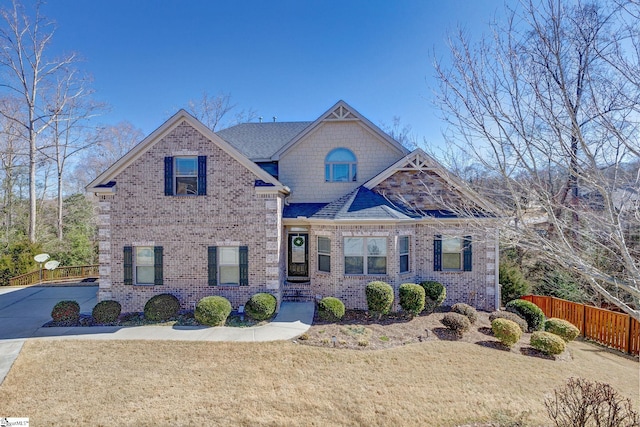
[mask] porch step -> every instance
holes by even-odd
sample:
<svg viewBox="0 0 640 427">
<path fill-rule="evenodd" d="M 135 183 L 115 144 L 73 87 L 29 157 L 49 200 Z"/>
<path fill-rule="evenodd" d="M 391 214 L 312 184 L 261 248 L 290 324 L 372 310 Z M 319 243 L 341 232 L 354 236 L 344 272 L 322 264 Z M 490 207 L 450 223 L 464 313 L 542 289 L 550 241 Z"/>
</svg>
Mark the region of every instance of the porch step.
<svg viewBox="0 0 640 427">
<path fill-rule="evenodd" d="M 311 289 L 311 285 L 310 281 L 304 282 L 293 282 L 285 281 L 282 291 L 282 301 L 299 302 L 314 301 L 315 298 L 313 294 Z"/>
</svg>

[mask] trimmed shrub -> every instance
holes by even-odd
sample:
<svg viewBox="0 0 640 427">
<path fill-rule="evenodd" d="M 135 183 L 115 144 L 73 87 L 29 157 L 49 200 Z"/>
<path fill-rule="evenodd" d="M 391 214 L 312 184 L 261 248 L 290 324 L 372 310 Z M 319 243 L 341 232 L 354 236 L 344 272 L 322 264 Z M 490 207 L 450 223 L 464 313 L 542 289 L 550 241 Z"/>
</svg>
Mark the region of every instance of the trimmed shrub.
<svg viewBox="0 0 640 427">
<path fill-rule="evenodd" d="M 510 320 L 502 318 L 497 318 L 491 322 L 492 331 L 494 335 L 500 342 L 508 347 L 512 347 L 516 343 L 519 341 L 522 335 L 522 330 L 518 324 Z"/>
<path fill-rule="evenodd" d="M 74 323 L 78 322 L 80 315 L 80 308 L 79 304 L 75 301 L 71 300 L 64 300 L 56 303 L 52 310 L 51 315 L 53 321 L 63 323 Z"/>
<path fill-rule="evenodd" d="M 545 321 L 544 326 L 544 330 L 559 336 L 566 342 L 572 341 L 580 335 L 580 330 L 576 326 L 565 320 L 554 318 L 552 318 Z"/>
<path fill-rule="evenodd" d="M 462 336 L 464 332 L 466 332 L 471 328 L 471 324 L 468 318 L 464 315 L 457 313 L 446 313 L 441 321 L 442 324 L 448 328 L 454 331 L 458 336 Z"/>
<path fill-rule="evenodd" d="M 425 307 L 425 291 L 423 287 L 417 284 L 411 283 L 400 284 L 399 291 L 399 303 L 402 309 L 410 313 L 414 316 L 417 316 Z"/>
<path fill-rule="evenodd" d="M 545 316 L 541 309 L 531 302 L 519 299 L 516 299 L 506 304 L 506 310 L 517 314 L 526 320 L 530 332 L 541 330 L 544 326 Z"/>
<path fill-rule="evenodd" d="M 424 281 L 420 283 L 420 286 L 424 288 L 425 292 L 425 311 L 431 312 L 442 304 L 446 297 L 446 288 L 440 283 L 436 281 Z"/>
<path fill-rule="evenodd" d="M 343 303 L 340 299 L 333 297 L 324 297 L 318 304 L 318 314 L 321 319 L 328 322 L 337 322 L 344 316 L 345 312 L 345 307 Z"/>
<path fill-rule="evenodd" d="M 489 319 L 492 323 L 496 319 L 500 318 L 510 320 L 516 323 L 520 328 L 523 332 L 527 332 L 528 328 L 528 325 L 525 319 L 515 313 L 506 311 L 495 311 L 490 314 Z"/>
<path fill-rule="evenodd" d="M 467 304 L 463 303 L 455 303 L 451 308 L 452 312 L 464 315 L 468 318 L 470 323 L 473 324 L 477 321 L 478 316 L 477 312 L 475 308 Z"/>
<path fill-rule="evenodd" d="M 549 332 L 537 331 L 532 333 L 530 341 L 530 345 L 534 348 L 546 354 L 551 355 L 557 355 L 561 353 L 565 350 L 565 341 L 558 336 Z"/>
<path fill-rule="evenodd" d="M 245 306 L 245 312 L 248 316 L 257 321 L 261 321 L 269 319 L 273 316 L 276 310 L 277 302 L 276 297 L 269 293 L 256 293 L 248 300 Z"/>
<path fill-rule="evenodd" d="M 177 297 L 171 294 L 167 293 L 156 295 L 149 299 L 145 305 L 144 310 L 144 318 L 151 321 L 165 321 L 177 315 L 180 309 L 180 303 Z"/>
<path fill-rule="evenodd" d="M 195 319 L 201 324 L 208 326 L 223 326 L 232 310 L 231 303 L 226 298 L 219 296 L 209 296 L 200 299 L 196 306 L 194 314 Z"/>
<path fill-rule="evenodd" d="M 95 322 L 103 324 L 108 323 L 112 323 L 116 321 L 120 315 L 121 311 L 121 305 L 119 302 L 112 300 L 106 300 L 102 301 L 95 305 L 92 311 L 92 316 Z"/>
<path fill-rule="evenodd" d="M 510 301 L 518 298 L 531 292 L 531 286 L 525 279 L 518 265 L 508 261 L 506 262 L 500 262 L 499 269 L 499 281 L 501 289 L 501 295 L 502 303 L 505 304 Z"/>
<path fill-rule="evenodd" d="M 380 281 L 374 281 L 367 284 L 365 290 L 367 303 L 369 311 L 377 314 L 380 316 L 389 312 L 392 306 L 394 298 L 394 292 L 392 287 L 387 283 Z"/>
</svg>

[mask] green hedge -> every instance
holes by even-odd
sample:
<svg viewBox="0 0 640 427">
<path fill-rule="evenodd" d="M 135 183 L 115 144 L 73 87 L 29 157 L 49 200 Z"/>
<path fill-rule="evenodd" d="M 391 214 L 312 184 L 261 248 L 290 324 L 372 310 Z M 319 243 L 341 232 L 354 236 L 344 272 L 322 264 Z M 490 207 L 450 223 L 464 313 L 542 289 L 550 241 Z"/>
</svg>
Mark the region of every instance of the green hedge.
<svg viewBox="0 0 640 427">
<path fill-rule="evenodd" d="M 95 322 L 101 324 L 112 323 L 116 322 L 121 312 L 121 305 L 118 301 L 110 300 L 102 301 L 95 305 L 92 311 L 92 316 Z"/>
<path fill-rule="evenodd" d="M 556 335 L 549 332 L 537 331 L 532 333 L 530 341 L 530 345 L 534 348 L 546 354 L 551 355 L 557 355 L 561 353 L 565 350 L 565 341 L 560 337 Z"/>
<path fill-rule="evenodd" d="M 380 281 L 374 281 L 367 284 L 365 290 L 366 298 L 369 311 L 379 315 L 386 314 L 389 312 L 392 306 L 394 298 L 394 292 L 392 287 L 387 283 Z"/>
<path fill-rule="evenodd" d="M 440 283 L 436 281 L 424 281 L 419 284 L 425 289 L 425 310 L 428 312 L 432 312 L 443 303 L 446 298 L 446 288 Z"/>
<path fill-rule="evenodd" d="M 529 332 L 538 331 L 542 329 L 544 325 L 545 317 L 543 311 L 536 305 L 528 301 L 520 299 L 516 299 L 507 303 L 506 310 L 517 314 L 526 320 Z"/>
<path fill-rule="evenodd" d="M 61 323 L 76 323 L 79 321 L 80 313 L 80 308 L 79 304 L 75 301 L 69 300 L 64 300 L 56 303 L 52 310 L 51 315 L 53 321 Z"/>
<path fill-rule="evenodd" d="M 492 323 L 494 319 L 500 318 L 510 320 L 516 323 L 520 328 L 523 332 L 527 332 L 528 328 L 528 325 L 525 319 L 515 313 L 506 311 L 495 311 L 490 314 L 489 319 Z"/>
<path fill-rule="evenodd" d="M 200 299 L 196 306 L 194 314 L 195 319 L 201 324 L 209 326 L 223 326 L 232 310 L 231 303 L 226 298 L 219 296 L 209 296 Z"/>
<path fill-rule="evenodd" d="M 544 327 L 545 331 L 552 333 L 559 336 L 566 342 L 572 341 L 580 335 L 580 330 L 576 326 L 565 320 L 560 319 L 556 318 L 552 318 L 545 321 Z"/>
<path fill-rule="evenodd" d="M 178 315 L 180 308 L 180 303 L 177 297 L 171 294 L 166 293 L 157 295 L 149 299 L 145 305 L 144 310 L 144 318 L 153 321 L 166 321 Z"/>
<path fill-rule="evenodd" d="M 269 293 L 256 293 L 248 300 L 245 306 L 245 311 L 248 316 L 257 321 L 261 321 L 269 319 L 274 315 L 277 305 L 277 301 L 275 296 Z"/>
<path fill-rule="evenodd" d="M 402 309 L 410 313 L 411 315 L 416 316 L 425 309 L 425 291 L 423 287 L 417 284 L 411 283 L 400 284 L 399 291 L 399 303 Z"/>
<path fill-rule="evenodd" d="M 336 322 L 340 320 L 344 316 L 345 312 L 345 306 L 343 302 L 339 299 L 334 297 L 326 297 L 319 301 L 318 306 L 318 316 L 323 320 L 329 322 Z"/>
<path fill-rule="evenodd" d="M 519 325 L 512 321 L 507 319 L 501 318 L 497 318 L 491 322 L 492 331 L 494 335 L 500 342 L 508 347 L 511 347 L 517 343 L 520 339 L 522 335 L 522 331 Z"/>
</svg>

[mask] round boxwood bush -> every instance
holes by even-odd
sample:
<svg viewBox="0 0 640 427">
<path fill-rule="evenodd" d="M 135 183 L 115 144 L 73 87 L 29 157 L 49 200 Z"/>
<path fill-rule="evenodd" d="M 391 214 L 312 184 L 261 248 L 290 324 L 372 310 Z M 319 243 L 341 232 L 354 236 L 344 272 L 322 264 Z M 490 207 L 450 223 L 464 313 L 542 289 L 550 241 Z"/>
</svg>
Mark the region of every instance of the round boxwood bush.
<svg viewBox="0 0 640 427">
<path fill-rule="evenodd" d="M 446 313 L 441 321 L 442 324 L 448 328 L 454 331 L 458 336 L 462 336 L 464 332 L 469 331 L 471 324 L 467 316 L 457 313 L 451 313 Z"/>
<path fill-rule="evenodd" d="M 475 308 L 467 304 L 463 303 L 457 303 L 452 306 L 451 309 L 452 312 L 464 315 L 468 318 L 470 323 L 473 324 L 477 321 L 478 316 L 477 312 Z"/>
<path fill-rule="evenodd" d="M 56 303 L 52 310 L 51 315 L 53 321 L 61 323 L 75 323 L 79 321 L 80 313 L 80 308 L 79 304 L 75 301 L 71 300 L 64 300 Z"/>
<path fill-rule="evenodd" d="M 394 298 L 394 292 L 392 287 L 388 284 L 381 281 L 373 281 L 368 283 L 365 289 L 367 303 L 369 311 L 370 311 L 379 315 L 385 314 L 389 312 L 392 306 Z"/>
<path fill-rule="evenodd" d="M 274 295 L 267 293 L 256 293 L 248 300 L 245 306 L 245 311 L 248 316 L 257 321 L 261 321 L 269 319 L 274 315 L 276 309 L 277 303 L 276 297 Z"/>
<path fill-rule="evenodd" d="M 118 318 L 121 312 L 121 305 L 119 302 L 112 300 L 106 300 L 102 301 L 95 305 L 92 311 L 92 316 L 95 322 L 102 324 L 111 323 L 115 322 Z"/>
<path fill-rule="evenodd" d="M 528 328 L 527 322 L 522 317 L 515 313 L 510 312 L 500 310 L 502 311 L 495 311 L 490 314 L 489 319 L 492 323 L 496 319 L 500 318 L 510 320 L 516 323 L 520 328 L 523 332 L 527 332 Z"/>
<path fill-rule="evenodd" d="M 576 326 L 565 320 L 560 319 L 556 318 L 552 318 L 545 321 L 544 326 L 545 331 L 552 333 L 559 336 L 566 342 L 572 341 L 580 335 L 580 330 Z"/>
<path fill-rule="evenodd" d="M 177 297 L 171 294 L 167 293 L 156 295 L 149 299 L 145 305 L 144 310 L 144 318 L 151 321 L 165 321 L 177 315 L 180 309 L 180 303 Z"/>
<path fill-rule="evenodd" d="M 511 347 L 520 340 L 523 331 L 518 324 L 510 320 L 502 318 L 497 318 L 491 322 L 491 325 L 494 336 L 503 344 L 508 347 Z"/>
<path fill-rule="evenodd" d="M 425 310 L 430 312 L 434 310 L 442 304 L 446 297 L 446 288 L 440 283 L 436 281 L 424 281 L 419 284 L 425 289 Z"/>
<path fill-rule="evenodd" d="M 345 307 L 343 303 L 340 299 L 333 297 L 325 297 L 319 301 L 318 306 L 318 314 L 321 319 L 328 322 L 336 322 L 340 320 L 345 314 Z"/>
<path fill-rule="evenodd" d="M 195 308 L 194 317 L 200 324 L 210 326 L 223 326 L 232 310 L 231 303 L 226 298 L 219 296 L 208 296 L 199 300 Z"/>
<path fill-rule="evenodd" d="M 517 314 L 526 320 L 530 332 L 541 330 L 544 325 L 545 317 L 543 311 L 537 306 L 531 302 L 520 299 L 509 301 L 506 306 L 506 310 Z"/>
<path fill-rule="evenodd" d="M 403 310 L 404 310 L 415 316 L 422 312 L 425 306 L 425 292 L 423 287 L 417 284 L 411 283 L 400 284 L 399 291 L 399 303 Z"/>
<path fill-rule="evenodd" d="M 532 333 L 530 341 L 530 345 L 534 348 L 546 354 L 551 355 L 557 355 L 561 353 L 565 350 L 565 341 L 558 336 L 549 332 L 537 331 Z"/>
</svg>

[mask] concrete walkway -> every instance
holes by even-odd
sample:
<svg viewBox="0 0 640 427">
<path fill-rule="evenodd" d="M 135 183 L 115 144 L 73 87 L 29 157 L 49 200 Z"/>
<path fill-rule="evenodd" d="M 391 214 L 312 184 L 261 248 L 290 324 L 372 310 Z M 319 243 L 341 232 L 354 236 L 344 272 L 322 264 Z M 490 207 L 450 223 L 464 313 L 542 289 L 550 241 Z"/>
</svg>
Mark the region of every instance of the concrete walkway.
<svg viewBox="0 0 640 427">
<path fill-rule="evenodd" d="M 96 303 L 97 286 L 70 286 L 59 287 L 0 288 L 0 385 L 6 376 L 19 353 L 26 339 L 146 340 L 205 341 L 256 342 L 289 340 L 307 331 L 312 324 L 315 307 L 313 302 L 299 303 L 286 302 L 281 304 L 280 309 L 274 320 L 266 325 L 242 328 L 228 327 L 139 326 L 135 327 L 64 327 L 44 328 L 40 327 L 51 319 L 50 314 L 54 305 L 60 300 L 76 300 L 80 305 L 82 313 L 90 313 Z"/>
</svg>

